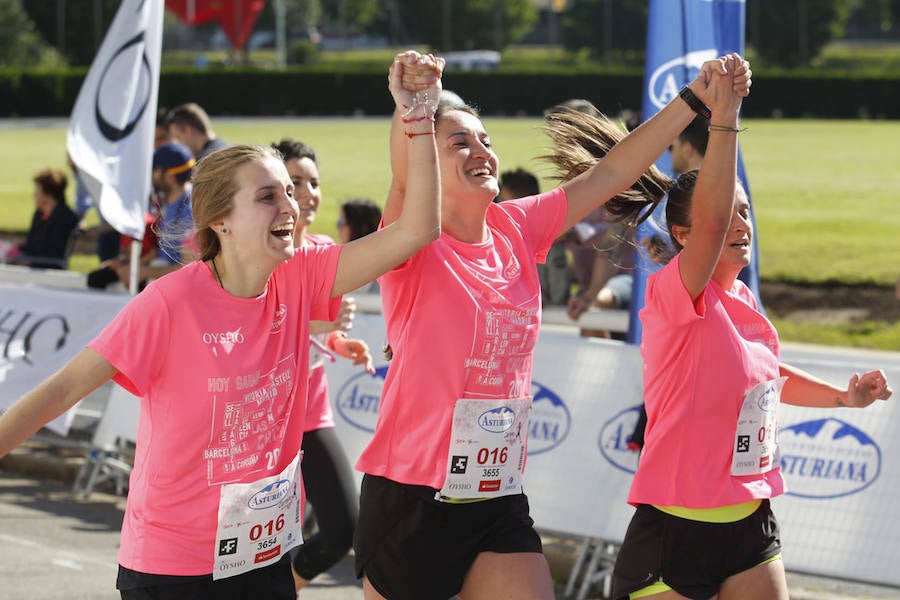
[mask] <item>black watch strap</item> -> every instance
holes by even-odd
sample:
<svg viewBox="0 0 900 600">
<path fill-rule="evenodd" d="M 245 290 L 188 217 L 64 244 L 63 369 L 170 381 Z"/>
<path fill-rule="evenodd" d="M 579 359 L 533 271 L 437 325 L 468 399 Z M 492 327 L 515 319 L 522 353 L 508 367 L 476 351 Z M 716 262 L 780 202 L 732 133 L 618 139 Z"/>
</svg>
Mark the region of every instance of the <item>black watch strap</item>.
<svg viewBox="0 0 900 600">
<path fill-rule="evenodd" d="M 707 119 L 711 119 L 711 111 L 693 92 L 686 84 L 680 91 L 679 95 L 695 113 L 702 116 Z"/>
</svg>

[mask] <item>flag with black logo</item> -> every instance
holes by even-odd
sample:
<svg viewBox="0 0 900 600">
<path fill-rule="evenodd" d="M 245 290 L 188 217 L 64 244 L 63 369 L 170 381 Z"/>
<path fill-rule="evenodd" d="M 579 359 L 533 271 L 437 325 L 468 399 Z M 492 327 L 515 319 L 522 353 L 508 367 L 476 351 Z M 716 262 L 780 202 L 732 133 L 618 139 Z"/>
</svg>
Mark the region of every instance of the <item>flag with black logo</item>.
<svg viewBox="0 0 900 600">
<path fill-rule="evenodd" d="M 144 238 L 145 215 L 151 190 L 151 170 L 157 106 L 164 0 L 123 0 L 83 83 L 71 114 L 67 134 L 67 150 L 92 198 L 96 201 L 102 217 L 122 234 L 138 239 Z"/>
</svg>

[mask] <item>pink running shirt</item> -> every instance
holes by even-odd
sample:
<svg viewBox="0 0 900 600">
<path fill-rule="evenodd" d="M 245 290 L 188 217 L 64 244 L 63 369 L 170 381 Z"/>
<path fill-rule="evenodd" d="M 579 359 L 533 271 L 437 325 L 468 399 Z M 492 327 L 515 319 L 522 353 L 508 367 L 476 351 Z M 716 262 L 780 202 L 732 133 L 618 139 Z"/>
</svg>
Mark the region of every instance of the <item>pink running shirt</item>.
<svg viewBox="0 0 900 600">
<path fill-rule="evenodd" d="M 567 208 L 565 192 L 560 187 L 541 195 L 491 204 L 487 210 L 488 241 L 466 244 L 445 234 L 379 280 L 389 343 L 394 351 L 382 393 L 375 434 L 357 462 L 356 469 L 403 483 L 441 488 L 445 478 L 453 411 L 457 398 L 488 399 L 525 397 L 531 394 L 532 353 L 540 329 L 541 299 L 536 263 L 543 262 L 550 246 L 561 231 Z"/>
<path fill-rule="evenodd" d="M 312 431 L 335 426 L 329 395 L 328 381 L 324 366 L 326 360 L 330 360 L 320 347 L 326 344 L 327 334 L 310 335 L 309 381 L 306 422 L 304 432 Z M 335 245 L 334 240 L 325 234 L 309 234 L 304 237 L 309 245 L 322 246 Z"/>
<path fill-rule="evenodd" d="M 282 471 L 299 452 L 305 418 L 310 319 L 335 319 L 340 299 L 330 297 L 341 246 L 305 247 L 274 271 L 263 294 L 255 298 L 236 298 L 222 289 L 205 263 L 197 261 L 155 281 L 128 304 L 89 345 L 119 370 L 113 380 L 141 398 L 136 451 L 117 559 L 123 567 L 144 573 L 172 575 L 202 575 L 212 573 L 220 487 L 226 483 L 251 482 Z"/>
<path fill-rule="evenodd" d="M 643 325 L 644 398 L 648 416 L 644 447 L 628 499 L 633 504 L 671 505 L 692 508 L 712 508 L 777 496 L 786 490 L 780 467 L 760 475 L 731 476 L 731 464 L 738 417 L 745 395 L 758 383 L 779 378 L 779 344 L 776 329 L 757 309 L 756 301 L 749 289 L 738 279 L 728 292 L 711 280 L 694 304 L 682 281 L 679 268 L 680 254 L 658 272 L 648 278 L 645 306 L 639 314 Z"/>
</svg>

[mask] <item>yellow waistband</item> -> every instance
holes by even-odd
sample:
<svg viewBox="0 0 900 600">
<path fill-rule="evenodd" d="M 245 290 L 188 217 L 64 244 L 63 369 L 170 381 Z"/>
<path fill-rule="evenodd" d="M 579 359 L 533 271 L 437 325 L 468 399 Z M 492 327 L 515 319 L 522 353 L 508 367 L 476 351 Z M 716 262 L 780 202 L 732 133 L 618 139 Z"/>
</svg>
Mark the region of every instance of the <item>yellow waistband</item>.
<svg viewBox="0 0 900 600">
<path fill-rule="evenodd" d="M 757 499 L 739 504 L 705 509 L 696 509 L 678 506 L 654 506 L 663 512 L 677 517 L 696 521 L 712 523 L 726 523 L 739 521 L 753 514 L 760 505 L 762 500 Z"/>
</svg>

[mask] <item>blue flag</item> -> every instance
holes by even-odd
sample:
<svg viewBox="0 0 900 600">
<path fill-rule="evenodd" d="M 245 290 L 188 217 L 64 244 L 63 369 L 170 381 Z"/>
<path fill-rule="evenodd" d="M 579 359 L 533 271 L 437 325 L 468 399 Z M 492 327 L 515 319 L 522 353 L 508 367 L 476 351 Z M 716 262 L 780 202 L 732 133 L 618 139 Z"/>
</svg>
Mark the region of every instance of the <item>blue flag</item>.
<svg viewBox="0 0 900 600">
<path fill-rule="evenodd" d="M 677 96 L 682 86 L 693 80 L 704 62 L 732 52 L 744 53 L 745 0 L 650 0 L 642 114 L 642 120 L 647 120 Z M 637 344 L 641 341 L 642 329 L 638 314 L 644 303 L 647 276 L 659 268 L 647 259 L 643 252 L 638 252 L 634 273 L 627 342 Z M 755 220 L 751 197 L 751 219 L 754 225 L 751 264 L 740 272 L 740 279 L 747 284 L 759 300 L 758 253 Z M 637 229 L 638 244 L 655 232 L 665 232 L 665 208 L 662 202 L 651 218 Z M 739 147 L 738 154 L 738 175 L 750 198 L 750 189 L 747 181 Z M 665 152 L 655 164 L 664 172 L 672 175 L 671 159 Z"/>
</svg>

